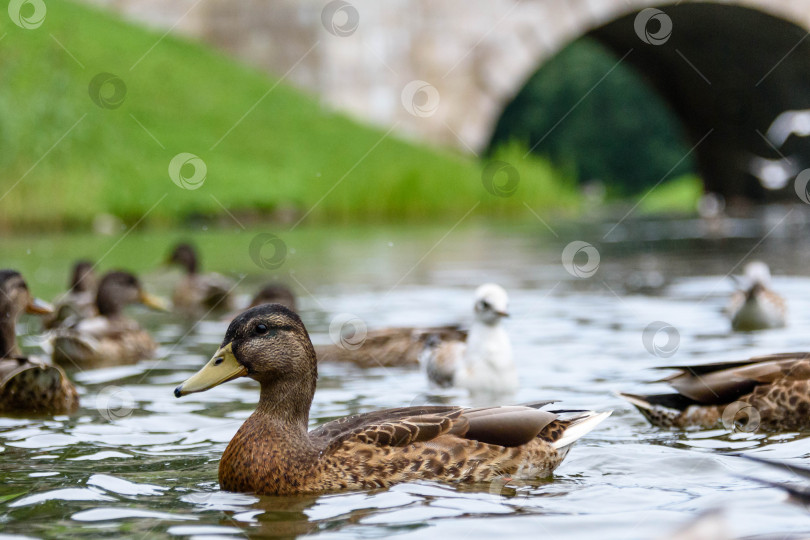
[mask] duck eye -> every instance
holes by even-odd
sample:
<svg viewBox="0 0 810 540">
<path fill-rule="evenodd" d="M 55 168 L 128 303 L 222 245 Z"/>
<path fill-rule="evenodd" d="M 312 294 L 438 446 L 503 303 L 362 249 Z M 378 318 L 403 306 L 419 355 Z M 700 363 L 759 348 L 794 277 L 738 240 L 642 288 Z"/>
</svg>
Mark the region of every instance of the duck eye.
<svg viewBox="0 0 810 540">
<path fill-rule="evenodd" d="M 260 324 L 256 325 L 255 330 L 257 334 L 265 334 L 269 331 L 267 325 L 263 324 Z"/>
<path fill-rule="evenodd" d="M 490 310 L 492 306 L 491 305 L 491 304 L 486 301 L 481 301 L 481 308 L 484 310 Z"/>
</svg>

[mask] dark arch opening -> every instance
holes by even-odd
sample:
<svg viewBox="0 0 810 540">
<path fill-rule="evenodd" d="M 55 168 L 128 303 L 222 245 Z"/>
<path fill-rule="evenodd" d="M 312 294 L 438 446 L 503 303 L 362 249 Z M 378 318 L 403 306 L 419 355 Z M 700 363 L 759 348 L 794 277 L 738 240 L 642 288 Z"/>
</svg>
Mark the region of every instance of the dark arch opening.
<svg viewBox="0 0 810 540">
<path fill-rule="evenodd" d="M 634 27 L 639 11 L 625 15 L 587 33 L 584 37 L 598 41 L 625 64 L 634 68 L 655 90 L 675 115 L 687 140 L 683 154 L 696 144 L 691 156 L 708 192 L 720 193 L 730 202 L 754 201 L 761 202 L 795 197 L 791 181 L 778 190 L 766 189 L 751 171 L 750 164 L 755 155 L 775 160 L 782 154 L 791 158 L 799 169 L 810 166 L 810 138 L 791 137 L 778 152 L 765 140 L 764 135 L 775 118 L 785 110 L 810 109 L 810 39 L 805 40 L 806 30 L 793 23 L 751 8 L 707 3 L 691 3 L 682 5 L 667 5 L 660 8 L 672 22 L 672 32 L 662 44 L 648 44 L 641 40 Z M 492 146 L 515 136 L 524 138 L 526 133 L 509 133 L 508 120 L 522 115 L 522 90 L 505 110 L 495 129 Z M 658 22 L 651 20 L 647 28 L 653 35 L 659 31 Z M 529 146 L 537 144 L 539 135 L 535 132 L 525 143 Z M 565 133 L 565 121 L 556 130 L 556 137 Z M 543 67 L 528 81 L 542 76 Z M 635 149 L 626 147 L 620 151 L 632 153 Z M 537 146 L 542 152 L 545 141 Z M 576 159 L 589 159 L 585 154 Z"/>
</svg>

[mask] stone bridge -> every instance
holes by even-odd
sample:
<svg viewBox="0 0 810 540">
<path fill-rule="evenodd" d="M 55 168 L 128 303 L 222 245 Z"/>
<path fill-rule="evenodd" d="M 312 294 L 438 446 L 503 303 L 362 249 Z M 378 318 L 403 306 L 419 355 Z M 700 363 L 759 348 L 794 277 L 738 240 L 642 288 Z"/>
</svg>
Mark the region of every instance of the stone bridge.
<svg viewBox="0 0 810 540">
<path fill-rule="evenodd" d="M 793 166 L 810 167 L 810 139 L 791 138 L 779 151 L 763 136 L 781 111 L 810 108 L 810 0 L 745 0 L 709 2 L 630 0 L 304 0 L 86 0 L 112 8 L 130 18 L 199 39 L 315 93 L 325 104 L 404 136 L 456 147 L 475 154 L 486 148 L 495 125 L 504 108 L 543 63 L 570 42 L 584 35 L 592 36 L 648 78 L 680 118 L 693 146 L 694 156 L 709 190 L 761 200 L 787 194 L 791 186 L 771 192 L 752 179 L 749 166 L 752 154 L 771 158 L 792 157 Z"/>
</svg>

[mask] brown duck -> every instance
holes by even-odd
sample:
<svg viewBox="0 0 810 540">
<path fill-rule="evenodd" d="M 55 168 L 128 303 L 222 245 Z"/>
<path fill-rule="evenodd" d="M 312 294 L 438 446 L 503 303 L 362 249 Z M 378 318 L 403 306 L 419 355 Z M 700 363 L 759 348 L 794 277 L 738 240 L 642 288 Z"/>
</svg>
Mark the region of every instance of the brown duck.
<svg viewBox="0 0 810 540">
<path fill-rule="evenodd" d="M 296 306 L 296 299 L 294 294 L 290 288 L 282 283 L 272 282 L 262 287 L 251 300 L 249 308 L 255 307 L 264 304 L 273 303 L 277 303 L 282 305 L 293 311 L 297 311 Z"/>
<path fill-rule="evenodd" d="M 415 327 L 387 328 L 368 331 L 361 343 L 354 343 L 354 335 L 341 335 L 337 344 L 315 346 L 318 361 L 352 363 L 361 367 L 419 366 L 420 353 L 431 343 L 437 343 L 466 341 L 467 331 L 461 329 L 457 324 L 437 327 L 419 328 Z"/>
<path fill-rule="evenodd" d="M 181 266 L 185 271 L 185 275 L 176 286 L 172 298 L 175 309 L 187 315 L 201 315 L 211 312 L 225 312 L 233 309 L 231 291 L 235 285 L 229 279 L 219 274 L 213 273 L 203 274 L 199 272 L 199 260 L 196 251 L 193 246 L 187 243 L 181 243 L 174 248 L 169 258 L 169 263 Z"/>
<path fill-rule="evenodd" d="M 138 279 L 131 273 L 119 271 L 106 273 L 100 282 L 96 299 L 97 317 L 82 320 L 69 327 L 56 329 L 52 341 L 54 361 L 63 365 L 73 367 L 96 367 L 132 363 L 151 357 L 158 346 L 148 333 L 140 327 L 138 323 L 125 315 L 124 309 L 128 304 L 139 303 L 154 309 L 166 311 L 166 304 L 163 300 L 144 291 Z"/>
<path fill-rule="evenodd" d="M 317 381 L 317 360 L 307 332 L 298 315 L 279 304 L 267 304 L 247 310 L 230 324 L 221 347 L 202 369 L 174 390 L 177 397 L 208 389 L 244 375 L 261 383 L 259 406 L 238 431 L 223 454 L 219 468 L 219 483 L 224 490 L 280 495 L 386 487 L 399 482 L 430 480 L 453 482 L 487 482 L 507 476 L 548 477 L 563 460 L 571 445 L 610 414 L 585 411 L 548 412 L 535 408 L 543 405 L 467 409 L 451 406 L 406 407 L 358 415 L 336 420 L 308 432 L 309 412 Z"/>
<path fill-rule="evenodd" d="M 728 427 L 735 424 L 772 431 L 810 430 L 810 352 L 776 354 L 751 358 L 747 360 L 688 366 L 667 366 L 658 369 L 675 369 L 679 372 L 664 379 L 678 392 L 655 395 L 619 394 L 634 405 L 654 425 L 681 429 L 690 427 L 713 428 L 722 424 Z"/>
<path fill-rule="evenodd" d="M 39 358 L 22 356 L 16 342 L 15 326 L 18 316 L 24 311 L 45 316 L 51 312 L 46 305 L 32 297 L 24 280 L 18 272 L 11 270 L 0 270 L 0 413 L 29 414 L 67 414 L 72 412 L 78 407 L 79 401 L 75 387 L 60 368 L 49 364 Z"/>
<path fill-rule="evenodd" d="M 95 303 L 98 283 L 92 262 L 84 260 L 75 262 L 68 286 L 68 292 L 55 302 L 54 313 L 44 319 L 43 327 L 51 329 L 67 324 L 74 323 L 78 320 L 95 316 L 97 312 Z"/>
</svg>

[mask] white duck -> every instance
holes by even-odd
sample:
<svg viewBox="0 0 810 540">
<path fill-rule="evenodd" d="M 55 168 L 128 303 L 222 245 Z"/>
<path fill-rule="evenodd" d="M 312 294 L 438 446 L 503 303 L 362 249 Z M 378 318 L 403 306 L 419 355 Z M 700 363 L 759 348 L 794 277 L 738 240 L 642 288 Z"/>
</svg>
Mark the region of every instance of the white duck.
<svg viewBox="0 0 810 540">
<path fill-rule="evenodd" d="M 770 288 L 771 278 L 769 267 L 762 261 L 752 261 L 746 265 L 743 276 L 736 279 L 740 288 L 733 296 L 728 311 L 731 321 L 732 329 L 736 331 L 752 331 L 773 328 L 784 327 L 786 323 L 786 308 L 784 299 Z"/>
<path fill-rule="evenodd" d="M 474 321 L 469 331 L 466 341 L 442 341 L 437 338 L 429 338 L 420 356 L 420 363 L 424 366 L 431 381 L 442 387 L 454 386 L 467 389 L 473 393 L 505 393 L 514 392 L 518 387 L 518 380 L 512 354 L 511 342 L 501 323 L 502 318 L 508 316 L 508 297 L 506 291 L 497 284 L 483 284 L 475 291 Z"/>
</svg>

